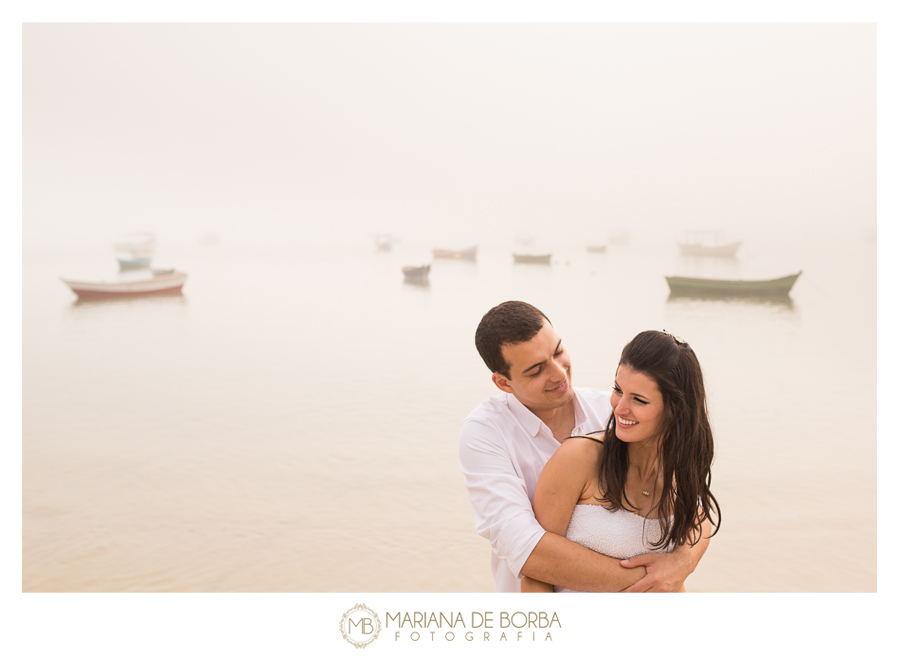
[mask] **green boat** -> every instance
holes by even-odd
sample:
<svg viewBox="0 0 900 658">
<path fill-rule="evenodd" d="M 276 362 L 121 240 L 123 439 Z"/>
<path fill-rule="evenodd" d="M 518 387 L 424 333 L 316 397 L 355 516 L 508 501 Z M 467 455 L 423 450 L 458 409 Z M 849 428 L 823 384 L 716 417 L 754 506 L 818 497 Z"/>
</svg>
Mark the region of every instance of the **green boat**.
<svg viewBox="0 0 900 658">
<path fill-rule="evenodd" d="M 550 264 L 551 260 L 551 254 L 542 254 L 538 255 L 534 254 L 523 254 L 513 253 L 514 263 L 543 264 Z"/>
<path fill-rule="evenodd" d="M 729 297 L 735 296 L 742 297 L 786 296 L 802 272 L 779 278 L 766 280 L 735 280 L 696 278 L 675 276 L 665 277 L 673 295 L 716 296 Z"/>
</svg>

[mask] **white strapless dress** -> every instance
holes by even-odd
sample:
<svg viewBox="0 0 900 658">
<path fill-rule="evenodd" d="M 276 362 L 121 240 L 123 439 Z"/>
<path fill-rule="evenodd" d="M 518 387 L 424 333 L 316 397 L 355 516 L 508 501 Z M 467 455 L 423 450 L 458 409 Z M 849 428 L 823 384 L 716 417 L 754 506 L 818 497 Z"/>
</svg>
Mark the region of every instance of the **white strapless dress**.
<svg viewBox="0 0 900 658">
<path fill-rule="evenodd" d="M 649 519 L 623 509 L 612 511 L 599 505 L 576 505 L 566 531 L 566 538 L 597 552 L 620 560 L 647 553 L 662 553 L 671 552 L 672 547 L 654 548 L 650 543 L 658 541 L 663 536 L 659 519 Z M 554 586 L 554 592 L 576 592 L 579 590 L 571 590 Z"/>
</svg>

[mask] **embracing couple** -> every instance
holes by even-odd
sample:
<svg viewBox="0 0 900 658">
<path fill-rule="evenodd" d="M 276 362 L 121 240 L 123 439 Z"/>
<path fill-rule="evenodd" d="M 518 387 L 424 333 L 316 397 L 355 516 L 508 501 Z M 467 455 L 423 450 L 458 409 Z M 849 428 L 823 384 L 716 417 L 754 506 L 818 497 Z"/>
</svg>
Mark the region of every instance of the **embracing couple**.
<svg viewBox="0 0 900 658">
<path fill-rule="evenodd" d="M 701 369 L 689 344 L 663 331 L 640 332 L 622 351 L 611 393 L 572 386 L 571 358 L 548 318 L 538 309 L 524 302 L 508 301 L 485 313 L 476 332 L 476 346 L 502 394 L 486 400 L 465 419 L 460 433 L 460 464 L 473 508 L 477 532 L 492 543 L 491 568 L 499 592 L 593 591 L 598 592 L 684 592 L 684 582 L 701 559 L 720 517 L 718 505 L 709 488 L 713 445 Z"/>
</svg>

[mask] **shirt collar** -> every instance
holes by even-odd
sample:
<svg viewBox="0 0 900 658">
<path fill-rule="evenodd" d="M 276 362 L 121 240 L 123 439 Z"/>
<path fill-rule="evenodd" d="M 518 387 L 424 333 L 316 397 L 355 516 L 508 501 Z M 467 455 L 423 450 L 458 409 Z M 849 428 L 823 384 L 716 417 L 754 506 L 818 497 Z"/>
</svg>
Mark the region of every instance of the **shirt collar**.
<svg viewBox="0 0 900 658">
<path fill-rule="evenodd" d="M 532 437 L 536 437 L 540 431 L 542 426 L 547 427 L 541 420 L 512 394 L 507 394 L 507 403 L 513 415 Z M 573 432 L 577 433 L 578 430 L 584 426 L 587 421 L 587 417 L 581 402 L 581 396 L 578 389 L 574 389 L 575 395 L 573 400 L 574 404 L 575 425 Z"/>
<path fill-rule="evenodd" d="M 587 422 L 587 416 L 583 408 L 579 391 L 573 387 L 575 392 L 574 401 L 574 405 L 575 425 L 573 429 L 573 434 L 578 434 Z"/>
<path fill-rule="evenodd" d="M 544 423 L 512 394 L 507 394 L 507 404 L 512 414 L 516 419 L 532 437 L 536 437 Z"/>
</svg>

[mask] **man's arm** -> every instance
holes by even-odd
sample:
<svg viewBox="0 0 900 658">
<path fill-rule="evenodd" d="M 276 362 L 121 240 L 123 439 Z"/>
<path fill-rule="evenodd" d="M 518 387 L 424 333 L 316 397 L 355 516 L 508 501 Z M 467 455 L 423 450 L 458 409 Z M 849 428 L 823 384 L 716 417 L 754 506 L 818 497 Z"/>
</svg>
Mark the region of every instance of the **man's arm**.
<svg viewBox="0 0 900 658">
<path fill-rule="evenodd" d="M 474 513 L 477 532 L 489 540 L 495 551 L 509 566 L 513 573 L 568 588 L 589 591 L 619 591 L 633 584 L 643 576 L 645 570 L 639 567 L 628 569 L 619 564 L 619 560 L 602 555 L 556 534 L 546 532 L 536 520 L 525 482 L 513 464 L 511 456 L 496 428 L 482 422 L 467 420 L 462 427 L 460 438 L 460 464 Z"/>
<path fill-rule="evenodd" d="M 636 584 L 644 577 L 647 570 L 640 566 L 628 568 L 621 565 L 619 560 L 603 555 L 565 538 L 547 531 L 542 537 L 526 561 L 521 570 L 521 574 L 536 580 L 575 590 L 594 592 L 618 592 Z"/>
<path fill-rule="evenodd" d="M 711 523 L 708 519 L 702 523 L 701 538 L 693 547 L 686 543 L 671 553 L 650 553 L 623 560 L 620 565 L 629 568 L 644 568 L 646 575 L 624 591 L 629 592 L 676 592 L 681 590 L 687 577 L 693 572 L 708 547 L 711 532 Z"/>
<path fill-rule="evenodd" d="M 535 519 L 522 470 L 514 459 L 500 429 L 488 419 L 468 419 L 463 424 L 460 434 L 460 464 L 474 516 L 476 532 L 488 540 L 497 556 L 509 567 L 511 577 L 520 573 L 523 564 L 544 533 L 543 529 Z M 498 589 L 504 584 L 515 588 L 516 582 L 504 582 L 498 581 Z"/>
<path fill-rule="evenodd" d="M 687 577 L 694 571 L 709 543 L 708 521 L 704 535 L 695 546 L 684 545 L 671 553 L 649 553 L 621 561 L 602 555 L 550 532 L 545 533 L 523 566 L 521 574 L 535 580 L 553 584 L 570 589 L 594 592 L 676 592 L 681 590 Z"/>
</svg>

